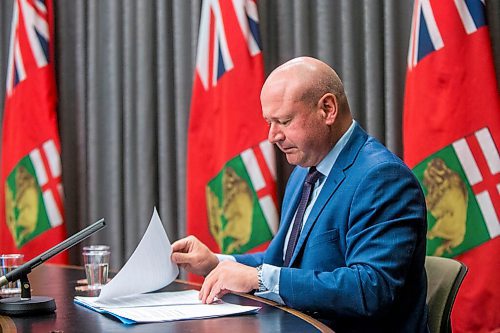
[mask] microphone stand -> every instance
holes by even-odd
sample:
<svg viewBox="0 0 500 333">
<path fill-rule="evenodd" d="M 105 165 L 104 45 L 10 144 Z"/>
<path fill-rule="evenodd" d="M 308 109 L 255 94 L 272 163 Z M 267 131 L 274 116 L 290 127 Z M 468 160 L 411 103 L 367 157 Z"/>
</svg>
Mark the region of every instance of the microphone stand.
<svg viewBox="0 0 500 333">
<path fill-rule="evenodd" d="M 0 278 L 0 286 L 19 280 L 21 281 L 21 296 L 2 299 L 0 299 L 0 315 L 19 316 L 31 315 L 45 313 L 50 313 L 56 310 L 55 299 L 43 296 L 31 296 L 31 286 L 27 276 L 31 271 L 42 263 L 63 251 L 77 244 L 106 226 L 104 219 L 101 219 L 48 250 L 40 255 L 23 264 Z"/>
</svg>

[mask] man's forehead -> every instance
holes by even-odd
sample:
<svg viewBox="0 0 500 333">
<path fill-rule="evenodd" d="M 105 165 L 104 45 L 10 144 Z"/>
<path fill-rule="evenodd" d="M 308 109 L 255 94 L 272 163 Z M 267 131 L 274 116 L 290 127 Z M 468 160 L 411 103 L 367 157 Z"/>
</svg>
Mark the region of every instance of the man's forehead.
<svg viewBox="0 0 500 333">
<path fill-rule="evenodd" d="M 296 100 L 291 96 L 274 95 L 262 100 L 262 115 L 265 119 L 270 121 L 291 118 L 300 107 L 300 101 Z"/>
<path fill-rule="evenodd" d="M 271 78 L 270 80 L 266 81 L 262 91 L 261 96 L 262 102 L 268 101 L 275 101 L 279 100 L 284 102 L 287 101 L 297 101 L 298 92 L 300 91 L 300 81 L 296 79 L 293 79 L 286 75 L 282 75 L 280 76 Z"/>
</svg>

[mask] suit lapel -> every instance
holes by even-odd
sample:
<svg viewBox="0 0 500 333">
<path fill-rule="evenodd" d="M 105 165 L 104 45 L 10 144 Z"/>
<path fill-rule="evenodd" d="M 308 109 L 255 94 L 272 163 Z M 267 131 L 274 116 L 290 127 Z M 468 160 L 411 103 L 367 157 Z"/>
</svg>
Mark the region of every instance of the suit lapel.
<svg viewBox="0 0 500 333">
<path fill-rule="evenodd" d="M 301 232 L 295 249 L 292 258 L 290 262 L 290 266 L 292 265 L 296 258 L 309 234 L 319 215 L 327 203 L 331 198 L 345 177 L 343 170 L 333 167 L 313 207 Z"/>
<path fill-rule="evenodd" d="M 283 265 L 283 249 L 286 236 L 291 224 L 299 201 L 302 193 L 302 184 L 304 183 L 307 173 L 307 169 L 297 167 L 294 171 L 297 175 L 292 175 L 291 181 L 289 185 L 292 190 L 289 197 L 289 202 L 283 205 L 283 209 L 281 217 L 279 230 L 271 243 L 266 255 L 267 259 L 267 262 L 279 266 Z"/>
<path fill-rule="evenodd" d="M 368 137 L 366 133 L 360 126 L 356 124 L 352 134 L 347 143 L 339 155 L 328 176 L 302 230 L 291 260 L 290 262 L 290 266 L 293 264 L 298 254 L 306 241 L 309 234 L 326 204 L 330 201 L 336 191 L 345 178 L 349 168 L 354 162 L 358 154 Z M 296 207 L 297 197 L 294 198 L 294 204 L 290 207 Z M 298 194 L 302 193 L 300 188 L 299 188 Z M 288 227 L 291 221 L 287 221 Z M 292 211 L 292 216 L 290 220 L 293 216 L 294 211 Z M 302 182 L 303 183 L 304 176 Z"/>
</svg>

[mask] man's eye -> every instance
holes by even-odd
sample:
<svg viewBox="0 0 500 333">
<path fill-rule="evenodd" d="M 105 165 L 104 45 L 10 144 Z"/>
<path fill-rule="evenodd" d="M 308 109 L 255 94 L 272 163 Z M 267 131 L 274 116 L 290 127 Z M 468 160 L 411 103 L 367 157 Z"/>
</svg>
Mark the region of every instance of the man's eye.
<svg viewBox="0 0 500 333">
<path fill-rule="evenodd" d="M 285 126 L 289 124 L 291 120 L 289 119 L 285 120 L 279 121 L 280 125 L 285 125 Z"/>
</svg>

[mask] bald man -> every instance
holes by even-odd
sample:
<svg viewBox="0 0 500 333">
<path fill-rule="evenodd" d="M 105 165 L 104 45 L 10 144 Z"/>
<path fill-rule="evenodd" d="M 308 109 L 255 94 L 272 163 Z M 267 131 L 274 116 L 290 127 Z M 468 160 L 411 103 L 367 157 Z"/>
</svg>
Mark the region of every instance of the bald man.
<svg viewBox="0 0 500 333">
<path fill-rule="evenodd" d="M 331 326 L 337 332 L 427 332 L 425 256 L 426 214 L 424 196 L 416 179 L 402 161 L 364 131 L 353 119 L 342 83 L 335 71 L 326 64 L 314 58 L 300 57 L 285 63 L 270 74 L 262 88 L 261 99 L 263 116 L 269 125 L 269 141 L 277 145 L 290 163 L 296 166 L 288 181 L 283 200 L 280 227 L 266 252 L 231 256 L 214 254 L 192 235 L 173 243 L 172 259 L 187 270 L 206 277 L 200 292 L 200 298 L 207 304 L 229 292 L 246 292 L 255 291 L 260 295 L 307 313 Z"/>
</svg>

